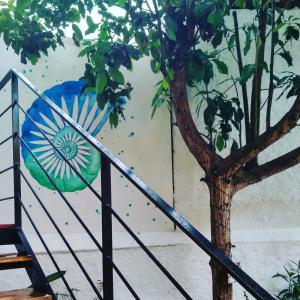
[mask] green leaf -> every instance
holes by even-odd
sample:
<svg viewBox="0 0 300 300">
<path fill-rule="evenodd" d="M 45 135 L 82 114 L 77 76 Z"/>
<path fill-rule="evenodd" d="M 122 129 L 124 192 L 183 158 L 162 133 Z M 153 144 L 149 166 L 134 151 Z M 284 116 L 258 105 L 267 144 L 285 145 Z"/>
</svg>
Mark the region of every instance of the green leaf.
<svg viewBox="0 0 300 300">
<path fill-rule="evenodd" d="M 157 90 L 154 97 L 152 101 L 152 108 L 151 119 L 153 118 L 155 113 L 158 107 L 159 108 L 164 102 L 164 100 L 162 96 L 163 89 L 163 85 L 161 84 Z"/>
<path fill-rule="evenodd" d="M 80 18 L 80 13 L 76 8 L 72 7 L 69 12 L 68 15 L 70 22 L 80 22 L 81 16 Z"/>
<path fill-rule="evenodd" d="M 166 24 L 166 33 L 169 39 L 175 41 L 176 41 L 176 34 L 178 27 L 177 29 L 177 24 L 168 14 L 165 18 Z"/>
<path fill-rule="evenodd" d="M 293 60 L 289 51 L 286 51 L 278 53 L 279 57 L 280 56 L 287 62 L 288 66 L 292 66 L 293 64 Z"/>
<path fill-rule="evenodd" d="M 201 18 L 207 14 L 212 8 L 212 3 L 210 2 L 200 2 L 195 4 L 194 13 L 196 17 Z"/>
<path fill-rule="evenodd" d="M 235 34 L 232 34 L 229 39 L 228 44 L 229 49 L 231 50 L 234 46 L 236 42 L 236 38 Z"/>
<path fill-rule="evenodd" d="M 85 18 L 85 7 L 83 3 L 81 2 L 83 1 L 79 1 L 78 6 L 79 11 L 82 17 Z"/>
<path fill-rule="evenodd" d="M 97 94 L 101 94 L 104 90 L 107 84 L 107 76 L 105 72 L 103 72 L 105 71 L 101 72 L 97 74 L 96 85 L 96 90 Z"/>
<path fill-rule="evenodd" d="M 176 37 L 175 33 L 171 28 L 167 28 L 166 33 L 169 39 L 173 41 L 176 41 Z"/>
<path fill-rule="evenodd" d="M 47 282 L 50 283 L 59 279 L 63 277 L 66 273 L 66 271 L 61 271 L 60 273 L 58 272 L 53 273 L 47 276 L 46 277 Z"/>
<path fill-rule="evenodd" d="M 118 69 L 110 67 L 109 69 L 109 73 L 113 80 L 119 83 L 120 84 L 124 84 L 124 77 L 123 75 Z"/>
<path fill-rule="evenodd" d="M 251 41 L 251 36 L 249 31 L 246 31 L 245 34 L 246 37 L 245 46 L 243 50 L 245 56 L 247 55 L 249 50 L 250 50 L 252 39 Z"/>
<path fill-rule="evenodd" d="M 254 73 L 256 68 L 255 64 L 248 64 L 246 65 L 245 65 L 241 74 L 241 77 L 237 79 L 241 84 L 246 82 L 251 78 Z"/>
<path fill-rule="evenodd" d="M 167 27 L 171 29 L 174 33 L 177 32 L 178 27 L 176 22 L 173 20 L 171 16 L 167 15 L 165 18 L 166 23 Z"/>
<path fill-rule="evenodd" d="M 87 16 L 86 20 L 88 27 L 88 28 L 85 33 L 88 34 L 94 33 L 98 28 L 98 25 L 94 23 L 92 18 L 91 16 Z"/>
<path fill-rule="evenodd" d="M 79 53 L 79 57 L 82 57 L 86 55 L 93 49 L 95 48 L 92 46 L 88 46 L 86 47 Z"/>
<path fill-rule="evenodd" d="M 173 20 L 171 16 L 167 15 L 165 18 L 166 24 L 166 31 L 167 35 L 170 40 L 176 41 L 176 33 L 178 28 L 177 23 Z"/>
<path fill-rule="evenodd" d="M 174 74 L 173 69 L 169 68 L 167 68 L 167 72 L 169 77 L 170 77 L 171 80 L 174 80 Z"/>
<path fill-rule="evenodd" d="M 165 79 L 167 78 L 163 78 L 162 82 L 163 88 L 164 90 L 168 90 L 169 88 L 169 84 L 167 80 Z"/>
<path fill-rule="evenodd" d="M 280 23 L 278 24 L 274 27 L 273 32 L 277 32 L 286 24 L 284 23 Z"/>
<path fill-rule="evenodd" d="M 219 72 L 222 74 L 228 74 L 228 68 L 226 64 L 224 62 L 217 59 L 213 59 L 213 60 L 215 63 Z"/>
<path fill-rule="evenodd" d="M 218 9 L 214 11 L 211 11 L 207 19 L 208 23 L 212 24 L 215 30 L 216 29 L 217 29 L 223 25 L 224 19 L 223 21 L 223 16 L 222 12 Z"/>
<path fill-rule="evenodd" d="M 269 73 L 269 67 L 267 63 L 267 62 L 264 61 L 263 65 L 263 69 L 264 69 L 266 73 Z"/>
<path fill-rule="evenodd" d="M 77 25 L 73 23 L 72 26 L 72 28 L 75 34 L 78 39 L 78 40 L 82 40 L 83 38 L 83 37 L 82 33 L 80 29 Z"/>
<path fill-rule="evenodd" d="M 119 117 L 117 112 L 113 112 L 110 114 L 109 121 L 110 125 L 112 128 L 116 128 L 118 126 L 119 122 Z"/>
<path fill-rule="evenodd" d="M 230 152 L 231 154 L 235 152 L 239 149 L 238 144 L 234 139 L 233 141 Z"/>
<path fill-rule="evenodd" d="M 237 0 L 236 2 L 239 7 L 242 8 L 246 8 L 246 0 Z"/>
<path fill-rule="evenodd" d="M 51 274 L 47 276 L 46 275 L 46 279 L 47 283 L 50 283 L 60 279 L 66 274 L 66 271 L 59 271 L 61 272 L 56 272 Z M 26 288 L 32 288 L 33 286 L 31 285 Z"/>
<path fill-rule="evenodd" d="M 217 135 L 216 140 L 216 146 L 218 150 L 218 151 L 222 151 L 224 149 L 225 143 L 225 142 L 222 136 L 221 135 Z"/>
<path fill-rule="evenodd" d="M 260 0 L 253 0 L 253 4 L 254 8 L 258 8 L 259 4 L 260 4 Z"/>
</svg>

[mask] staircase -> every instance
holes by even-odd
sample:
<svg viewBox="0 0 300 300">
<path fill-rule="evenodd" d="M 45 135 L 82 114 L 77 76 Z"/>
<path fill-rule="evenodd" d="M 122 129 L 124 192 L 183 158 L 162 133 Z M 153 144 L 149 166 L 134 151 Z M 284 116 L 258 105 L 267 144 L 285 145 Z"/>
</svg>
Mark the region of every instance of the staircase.
<svg viewBox="0 0 300 300">
<path fill-rule="evenodd" d="M 199 251 L 204 251 L 215 261 L 220 265 L 250 294 L 256 299 L 275 299 L 248 275 L 236 265 L 180 215 L 115 156 L 54 103 L 37 89 L 24 75 L 13 69 L 6 74 L 0 83 L 0 91 L 11 81 L 12 103 L 0 114 L 0 118 L 10 110 L 12 114 L 12 124 L 13 130 L 12 135 L 0 142 L 0 146 L 12 139 L 13 145 L 13 165 L 1 171 L 0 175 L 13 169 L 14 185 L 14 195 L 0 200 L 1 201 L 14 201 L 14 224 L 0 224 L 0 245 L 15 245 L 16 253 L 4 255 L 0 253 L 0 270 L 24 268 L 33 286 L 21 290 L 5 291 L 0 292 L 0 299 L 10 300 L 15 299 L 58 299 L 53 291 L 22 229 L 22 216 L 24 215 L 29 221 L 45 249 L 72 299 L 77 299 L 73 291 L 38 228 L 33 217 L 22 202 L 21 187 L 21 180 L 25 183 L 54 227 L 82 272 L 98 299 L 114 300 L 114 288 L 113 271 L 117 274 L 128 289 L 134 299 L 142 299 L 144 295 L 138 295 L 131 284 L 115 263 L 113 259 L 112 228 L 112 222 L 113 218 L 124 228 L 185 299 L 193 299 L 186 290 L 152 253 L 141 240 L 112 207 L 111 198 L 111 166 L 131 182 L 135 188 L 148 198 L 154 205 L 188 237 L 199 247 Z M 19 134 L 19 112 L 24 113 L 37 129 L 40 135 L 46 139 L 53 148 L 91 191 L 102 204 L 102 242 L 98 241 L 65 196 L 49 175 L 47 171 L 27 144 Z M 19 100 L 18 81 L 22 81 L 25 86 L 32 91 L 48 105 L 50 109 L 75 130 L 78 134 L 101 154 L 101 193 L 97 192 L 65 157 L 41 127 L 27 113 L 23 108 Z M 25 147 L 41 170 L 49 180 L 63 201 L 102 254 L 103 293 L 101 293 L 71 246 L 67 237 L 62 232 L 35 189 L 22 171 L 20 163 L 20 144 Z"/>
<path fill-rule="evenodd" d="M 0 245 L 14 245 L 16 249 L 16 253 L 0 254 L 0 270 L 16 269 L 21 268 L 25 269 L 32 283 L 33 288 L 29 288 L 20 290 L 8 291 L 4 291 L 0 292 L 0 299 L 10 300 L 25 299 L 38 299 L 51 300 L 52 298 L 53 292 L 49 284 L 47 283 L 46 278 L 30 246 L 21 228 L 16 228 L 15 225 L 0 225 Z"/>
</svg>

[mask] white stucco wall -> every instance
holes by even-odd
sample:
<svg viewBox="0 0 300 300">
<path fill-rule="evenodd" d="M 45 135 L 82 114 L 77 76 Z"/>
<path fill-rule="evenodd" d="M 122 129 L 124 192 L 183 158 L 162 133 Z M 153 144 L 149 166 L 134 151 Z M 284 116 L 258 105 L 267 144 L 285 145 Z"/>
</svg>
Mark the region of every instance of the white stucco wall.
<svg viewBox="0 0 300 300">
<path fill-rule="evenodd" d="M 235 246 L 233 250 L 233 260 L 241 263 L 241 267 L 273 294 L 281 287 L 281 282 L 270 278 L 291 260 L 300 260 L 300 247 L 299 165 L 285 172 L 239 192 L 234 199 L 232 211 L 232 239 Z M 154 90 L 153 86 L 159 80 L 145 68 L 146 60 L 136 64 L 135 72 L 127 74 L 134 85 L 133 97 L 125 109 L 126 119 L 117 130 L 112 130 L 107 126 L 98 138 L 123 160 L 127 164 L 151 186 L 171 204 L 172 200 L 171 159 L 169 115 L 166 108 L 158 111 L 154 120 L 150 120 L 150 105 Z M 130 187 L 118 174 L 113 174 L 114 203 L 121 215 L 135 230 L 151 249 L 191 294 L 194 299 L 211 299 L 208 257 L 189 243 L 179 232 L 172 232 L 173 226 L 151 205 Z M 209 238 L 209 201 L 207 188 L 200 180 L 203 173 L 183 142 L 178 130 L 174 127 L 175 207 L 180 213 Z M 115 226 L 114 239 L 115 259 L 139 293 L 142 299 L 181 299 L 173 288 L 127 235 L 121 231 L 119 226 Z M 72 45 L 72 41 L 66 41 L 66 50 L 60 49 L 36 66 L 22 66 L 14 54 L 0 46 L 1 55 L 0 78 L 10 66 L 22 70 L 42 91 L 61 81 L 76 79 L 83 73 L 83 63 L 77 59 L 78 49 Z M 55 213 L 56 219 L 74 247 L 79 251 L 80 256 L 95 280 L 101 279 L 101 256 L 94 251 L 94 247 L 67 211 L 61 206 L 57 195 L 38 185 L 33 181 L 37 190 L 46 200 L 50 210 Z M 70 255 L 64 253 L 65 248 L 27 190 L 23 187 L 24 199 L 42 229 L 46 239 L 67 273 L 73 287 L 79 289 L 78 295 L 79 299 L 93 299 Z M 97 236 L 100 237 L 101 225 L 101 216 L 95 212 L 101 206 L 91 198 L 87 191 L 67 195 Z M 261 156 L 261 161 L 265 161 L 299 144 L 299 131 L 294 130 L 285 141 L 277 144 Z M 27 286 L 22 271 L 6 271 L 0 273 L 0 289 L 6 289 Z M 8 203 L 0 203 L 0 223 L 11 222 L 10 207 Z M 130 299 L 129 293 L 116 277 L 116 299 Z M 6 166 L 11 156 L 11 148 L 9 144 L 2 149 L 0 163 L 1 169 Z M 276 112 L 273 116 L 274 123 L 292 102 L 276 102 Z M 44 251 L 25 220 L 26 231 L 35 249 L 39 252 Z M 2 138 L 9 135 L 10 129 L 5 125 L 11 120 L 9 115 L 0 124 Z M 46 256 L 42 254 L 39 256 L 47 274 L 54 271 Z M 0 110 L 9 104 L 9 90 L 1 94 Z M 36 98 L 32 95 L 22 92 L 26 107 Z M 244 299 L 242 290 L 235 284 L 234 299 Z M 11 176 L 1 177 L 1 186 L 9 186 Z M 299 46 L 291 49 L 296 61 L 300 59 Z M 283 70 L 287 69 L 285 63 L 278 58 L 275 63 Z M 251 15 L 245 10 L 241 18 L 250 20 Z M 1 189 L 0 196 L 6 196 L 11 192 L 7 189 Z M 56 291 L 63 291 L 63 286 L 55 282 Z M 230 57 L 226 57 L 227 64 L 232 66 Z M 100 187 L 100 181 L 96 180 L 94 186 Z M 131 132 L 136 133 L 129 138 Z M 299 70 L 296 62 L 294 67 Z"/>
</svg>

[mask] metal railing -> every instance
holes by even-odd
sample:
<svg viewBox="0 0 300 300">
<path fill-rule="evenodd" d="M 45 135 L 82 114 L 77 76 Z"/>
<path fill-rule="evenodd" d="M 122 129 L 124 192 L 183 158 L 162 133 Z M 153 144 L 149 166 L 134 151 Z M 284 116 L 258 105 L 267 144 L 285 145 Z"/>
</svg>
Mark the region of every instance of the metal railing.
<svg viewBox="0 0 300 300">
<path fill-rule="evenodd" d="M 114 289 L 113 270 L 117 273 L 134 298 L 140 299 L 132 286 L 117 266 L 113 261 L 112 226 L 113 217 L 123 227 L 182 295 L 185 299 L 193 299 L 190 295 L 160 262 L 112 207 L 111 166 L 115 168 L 126 178 L 144 195 L 172 222 L 201 249 L 220 265 L 248 292 L 257 299 L 274 299 L 271 295 L 235 264 L 179 214 L 156 193 L 139 178 L 124 164 L 96 139 L 78 124 L 66 113 L 38 90 L 24 75 L 13 69 L 6 74 L 0 84 L 0 91 L 10 80 L 12 89 L 12 103 L 0 114 L 0 118 L 11 109 L 13 129 L 12 135 L 1 142 L 0 145 L 11 139 L 13 140 L 13 166 L 0 171 L 0 174 L 9 170 L 13 169 L 14 179 L 14 196 L 0 199 L 2 201 L 14 198 L 15 227 L 22 227 L 22 208 L 50 257 L 56 269 L 61 275 L 63 281 L 72 299 L 76 298 L 71 288 L 33 219 L 22 201 L 21 192 L 21 178 L 25 182 L 70 252 L 95 293 L 99 299 L 109 300 L 114 298 Z M 49 175 L 34 153 L 19 134 L 19 111 L 26 115 L 29 120 L 82 181 L 102 203 L 102 246 L 98 241 L 73 207 Z M 101 195 L 95 190 L 66 158 L 46 134 L 24 109 L 19 101 L 18 83 L 20 79 L 28 88 L 48 105 L 52 111 L 58 115 L 75 130 L 92 146 L 101 153 Z M 66 205 L 102 254 L 103 266 L 103 297 L 99 291 L 65 236 L 36 192 L 20 168 L 20 144 L 23 145 L 59 194 Z"/>
</svg>

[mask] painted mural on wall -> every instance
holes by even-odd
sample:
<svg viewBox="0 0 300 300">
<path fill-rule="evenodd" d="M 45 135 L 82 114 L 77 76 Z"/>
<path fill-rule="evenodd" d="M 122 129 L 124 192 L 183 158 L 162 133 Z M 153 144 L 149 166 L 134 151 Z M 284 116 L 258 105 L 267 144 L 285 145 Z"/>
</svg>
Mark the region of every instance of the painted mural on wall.
<svg viewBox="0 0 300 300">
<path fill-rule="evenodd" d="M 94 181 L 98 174 L 101 163 L 100 153 L 93 147 L 77 132 L 69 125 L 44 102 L 41 98 L 35 100 L 27 112 L 52 143 L 59 149 L 59 153 L 55 149 L 31 121 L 27 116 L 22 127 L 22 137 L 54 182 L 62 192 L 72 192 L 84 189 L 86 185 L 64 159 L 65 158 L 85 179 L 90 184 Z M 44 94 L 69 115 L 80 125 L 93 136 L 96 137 L 108 120 L 112 111 L 119 105 L 123 106 L 126 102 L 124 98 L 120 98 L 119 102 L 113 105 L 109 102 L 102 112 L 98 106 L 95 92 L 91 91 L 81 93 L 85 82 L 79 81 L 66 81 L 47 90 Z M 27 168 L 38 183 L 49 189 L 54 190 L 54 186 L 44 173 L 27 148 L 22 146 L 22 156 Z"/>
</svg>

